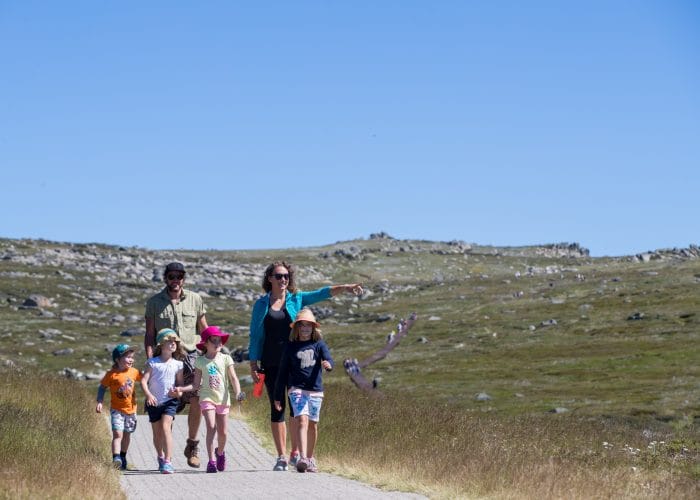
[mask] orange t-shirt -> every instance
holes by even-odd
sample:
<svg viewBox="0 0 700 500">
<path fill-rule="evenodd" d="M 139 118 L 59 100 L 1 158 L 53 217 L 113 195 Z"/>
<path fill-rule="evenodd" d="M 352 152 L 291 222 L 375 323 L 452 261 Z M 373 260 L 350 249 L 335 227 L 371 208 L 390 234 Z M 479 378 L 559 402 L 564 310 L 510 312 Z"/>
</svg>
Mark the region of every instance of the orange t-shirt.
<svg viewBox="0 0 700 500">
<path fill-rule="evenodd" d="M 112 369 L 107 372 L 101 381 L 101 385 L 109 389 L 111 398 L 110 405 L 112 409 L 120 411 L 126 414 L 134 414 L 137 410 L 137 406 L 135 392 L 135 384 L 141 380 L 141 373 L 138 369 L 131 367 L 124 371 L 120 371 Z"/>
</svg>

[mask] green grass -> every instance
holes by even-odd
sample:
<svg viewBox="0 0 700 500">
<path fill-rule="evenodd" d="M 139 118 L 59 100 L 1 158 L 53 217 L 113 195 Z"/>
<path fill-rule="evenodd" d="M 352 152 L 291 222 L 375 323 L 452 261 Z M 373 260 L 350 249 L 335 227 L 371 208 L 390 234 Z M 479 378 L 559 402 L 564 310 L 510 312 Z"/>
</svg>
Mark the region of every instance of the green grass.
<svg viewBox="0 0 700 500">
<path fill-rule="evenodd" d="M 700 402 L 700 260 L 662 260 L 640 263 L 622 258 L 544 258 L 533 248 L 503 249 L 475 246 L 472 253 L 439 255 L 432 250 L 451 250 L 448 244 L 421 241 L 359 240 L 320 247 L 284 250 L 155 252 L 143 249 L 0 239 L 0 254 L 35 255 L 40 262 L 31 265 L 18 257 L 0 260 L 0 361 L 53 377 L 66 366 L 88 373 L 109 368 L 109 348 L 125 340 L 141 346 L 143 338 L 121 338 L 120 331 L 141 325 L 145 300 L 161 286 L 151 281 L 151 271 L 169 260 L 182 259 L 193 268 L 192 279 L 210 278 L 213 264 L 243 270 L 240 276 L 231 274 L 226 286 L 257 294 L 260 274 L 267 263 L 282 257 L 298 265 L 300 287 L 308 290 L 325 284 L 361 281 L 371 293 L 359 300 L 341 296 L 319 305 L 333 309 L 332 317 L 321 320 L 324 334 L 338 363 L 347 357 L 363 359 L 384 345 L 385 338 L 401 317 L 417 311 L 419 319 L 406 339 L 385 359 L 365 369 L 366 378 L 378 377 L 385 399 L 367 403 L 339 369 L 328 378 L 330 391 L 342 388 L 343 394 L 331 393 L 324 414 L 322 446 L 337 446 L 338 471 L 346 467 L 344 439 L 362 444 L 365 430 L 334 436 L 334 427 L 353 429 L 351 422 L 334 420 L 334 407 L 341 399 L 351 405 L 369 404 L 382 428 L 399 410 L 402 417 L 415 414 L 469 452 L 480 447 L 491 450 L 480 458 L 485 464 L 466 462 L 467 484 L 453 487 L 472 496 L 508 497 L 509 487 L 528 478 L 561 473 L 561 467 L 577 472 L 571 480 L 573 491 L 587 492 L 586 457 L 599 467 L 614 466 L 615 475 L 598 474 L 611 496 L 646 495 L 629 476 L 632 466 L 645 470 L 645 483 L 662 497 L 671 494 L 657 485 L 664 481 L 687 493 L 686 482 L 698 482 L 697 448 Z M 251 304 L 220 297 L 205 298 L 209 322 L 234 332 L 230 347 L 246 346 Z M 666 450 L 683 442 L 690 451 L 682 461 L 625 455 L 624 444 L 645 450 L 651 440 L 638 438 L 646 428 L 664 436 Z M 30 293 L 44 294 L 58 304 L 53 318 L 17 308 Z M 493 448 L 481 441 L 462 441 L 461 432 L 477 433 L 480 425 L 504 429 Z M 111 256 L 139 262 L 147 272 L 129 274 L 122 265 L 98 264 Z M 532 495 L 575 497 L 564 486 L 541 480 L 550 490 L 532 488 Z M 421 449 L 440 456 L 443 442 L 430 435 L 420 435 Z M 359 260 L 332 257 L 334 250 L 353 245 L 363 250 Z M 380 446 L 386 454 L 401 455 L 406 448 L 398 435 Z M 59 314 L 67 309 L 87 312 L 83 321 L 64 321 Z M 525 451 L 535 450 L 540 472 L 528 468 Z M 494 452 L 506 453 L 505 468 L 488 460 Z M 50 327 L 64 333 L 48 341 L 38 333 Z M 436 479 L 421 478 L 417 487 L 433 492 Z M 114 314 L 137 317 L 135 323 L 111 321 Z M 51 352 L 68 346 L 76 350 L 73 355 L 55 356 Z M 70 255 L 73 263 L 59 266 L 54 255 Z M 492 396 L 491 401 L 477 402 L 474 396 L 482 391 Z M 394 321 L 376 322 L 383 314 L 394 314 Z M 547 412 L 560 406 L 571 411 L 554 415 Z M 614 444 L 613 450 L 600 450 L 603 440 Z M 542 430 L 555 429 L 565 443 Z M 627 320 L 636 312 L 645 314 L 642 320 Z M 92 264 L 79 269 L 75 264 L 81 259 Z M 556 326 L 539 326 L 552 318 Z M 614 490 L 615 483 L 625 485 L 626 490 Z M 455 415 L 442 424 L 442 414 Z M 382 476 L 379 464 L 371 470 Z M 85 382 L 91 392 L 96 382 Z"/>
</svg>

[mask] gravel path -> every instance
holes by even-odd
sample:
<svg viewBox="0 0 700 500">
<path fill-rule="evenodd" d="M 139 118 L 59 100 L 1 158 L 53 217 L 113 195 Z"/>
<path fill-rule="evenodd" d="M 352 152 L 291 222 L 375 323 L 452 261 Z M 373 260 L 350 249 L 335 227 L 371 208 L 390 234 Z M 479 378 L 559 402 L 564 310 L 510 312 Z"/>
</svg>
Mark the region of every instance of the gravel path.
<svg viewBox="0 0 700 500">
<path fill-rule="evenodd" d="M 233 499 L 237 498 L 256 499 L 327 499 L 331 498 L 394 499 L 422 499 L 426 497 L 410 493 L 385 492 L 362 483 L 326 473 L 275 472 L 271 470 L 276 459 L 263 448 L 244 421 L 234 418 L 229 419 L 229 433 L 226 448 L 227 470 L 216 474 L 206 474 L 206 448 L 204 439 L 203 422 L 200 428 L 200 457 L 203 466 L 198 469 L 188 467 L 183 453 L 186 437 L 187 415 L 177 415 L 173 426 L 174 446 L 173 465 L 177 473 L 170 475 L 159 474 L 152 439 L 152 430 L 147 415 L 138 415 L 138 424 L 127 455 L 131 470 L 122 473 L 121 485 L 129 499 L 173 499 L 184 498 Z"/>
</svg>

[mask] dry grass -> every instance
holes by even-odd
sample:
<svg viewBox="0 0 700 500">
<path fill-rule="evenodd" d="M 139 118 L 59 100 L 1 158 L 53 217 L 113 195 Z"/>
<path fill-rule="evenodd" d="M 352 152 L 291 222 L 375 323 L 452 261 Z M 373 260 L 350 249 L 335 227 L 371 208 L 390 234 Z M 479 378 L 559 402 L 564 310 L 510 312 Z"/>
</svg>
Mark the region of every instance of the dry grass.
<svg viewBox="0 0 700 500">
<path fill-rule="evenodd" d="M 0 379 L 0 498 L 81 498 L 120 499 L 124 497 L 120 489 L 118 473 L 110 467 L 110 436 L 102 417 L 94 413 L 94 398 L 83 385 L 61 379 L 53 379 L 15 371 L 1 371 Z"/>
<path fill-rule="evenodd" d="M 364 395 L 346 383 L 333 383 L 328 386 L 320 427 L 320 437 L 317 456 L 323 469 L 364 481 L 389 490 L 410 490 L 423 493 L 432 498 L 561 498 L 574 499 L 607 498 L 698 498 L 699 454 L 696 438 L 688 430 L 670 431 L 653 419 L 631 421 L 612 418 L 563 415 L 500 416 L 458 411 L 446 405 L 438 406 L 390 396 L 381 398 Z M 265 400 L 259 400 L 250 405 L 253 415 L 250 422 L 266 440 L 269 433 Z"/>
</svg>

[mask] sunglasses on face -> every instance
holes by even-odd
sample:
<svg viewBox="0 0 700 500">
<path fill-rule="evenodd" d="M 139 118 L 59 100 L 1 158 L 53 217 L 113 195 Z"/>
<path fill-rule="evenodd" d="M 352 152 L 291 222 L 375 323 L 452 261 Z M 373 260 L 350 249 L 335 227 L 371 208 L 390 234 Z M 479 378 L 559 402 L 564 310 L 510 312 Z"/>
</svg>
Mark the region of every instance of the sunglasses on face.
<svg viewBox="0 0 700 500">
<path fill-rule="evenodd" d="M 210 342 L 215 345 L 221 344 L 221 338 L 219 337 L 209 337 L 208 342 Z"/>
<path fill-rule="evenodd" d="M 280 273 L 277 273 L 273 274 L 274 278 L 279 281 L 280 280 L 284 279 L 288 281 L 289 279 L 289 275 L 288 273 L 284 274 Z"/>
<path fill-rule="evenodd" d="M 182 280 L 184 277 L 184 275 L 180 274 L 168 274 L 167 277 L 168 280 Z"/>
</svg>

